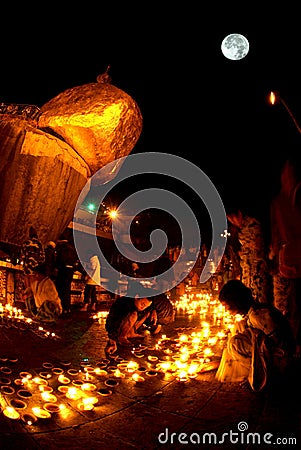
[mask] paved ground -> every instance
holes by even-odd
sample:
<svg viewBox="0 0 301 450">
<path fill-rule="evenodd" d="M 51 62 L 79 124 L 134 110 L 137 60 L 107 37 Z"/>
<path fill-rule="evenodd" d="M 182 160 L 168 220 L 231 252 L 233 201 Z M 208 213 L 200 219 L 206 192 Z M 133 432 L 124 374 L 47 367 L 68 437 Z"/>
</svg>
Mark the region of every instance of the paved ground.
<svg viewBox="0 0 301 450">
<path fill-rule="evenodd" d="M 40 331 L 33 327 L 26 327 L 3 321 L 0 328 L 0 381 L 1 387 L 0 450 L 16 449 L 29 450 L 33 449 L 52 450 L 61 448 L 80 449 L 126 450 L 215 448 L 238 449 L 272 448 L 270 442 L 277 448 L 301 448 L 299 378 L 296 364 L 296 374 L 290 385 L 281 387 L 278 391 L 256 394 L 249 389 L 235 384 L 221 384 L 215 380 L 215 371 L 201 373 L 185 382 L 177 381 L 173 373 L 156 372 L 158 362 L 167 360 L 166 354 L 155 348 L 161 335 L 154 337 L 150 335 L 136 344 L 147 348 L 134 355 L 127 350 L 119 351 L 117 360 L 105 361 L 104 349 L 106 338 L 103 319 L 99 322 L 88 313 L 73 310 L 69 317 L 63 318 L 56 325 Z M 39 419 L 31 426 L 21 419 L 35 405 L 43 406 L 38 385 L 30 386 L 31 397 L 19 397 L 17 390 L 28 390 L 15 384 L 15 380 L 20 378 L 20 372 L 26 372 L 46 380 L 57 399 L 56 403 L 64 404 L 65 408 L 45 419 Z M 69 398 L 57 389 L 60 384 L 57 371 L 71 380 L 68 385 L 72 386 L 86 374 L 87 381 L 97 387 L 90 395 L 96 396 L 98 401 L 92 411 L 80 411 L 77 406 L 78 402 Z M 175 325 L 161 330 L 173 341 L 174 337 L 196 330 L 200 317 L 177 314 Z M 141 382 L 134 382 L 131 374 L 127 372 L 125 378 L 114 378 L 113 374 L 122 359 L 126 361 L 133 360 L 139 365 L 139 373 L 145 380 Z M 25 401 L 25 409 L 18 409 L 21 418 L 14 420 L 6 417 L 2 411 L 12 400 Z M 82 362 L 82 358 L 89 358 L 90 367 L 105 370 L 97 375 L 93 372 L 90 379 Z M 248 433 L 255 433 L 254 438 L 261 445 L 247 444 Z M 107 379 L 118 380 L 118 386 L 106 386 Z M 148 357 L 158 355 L 158 361 L 150 361 Z M 57 338 L 48 336 L 47 331 L 56 333 Z M 7 385 L 15 391 L 11 394 L 7 393 Z M 111 395 L 103 396 L 107 390 L 111 391 Z M 69 369 L 79 372 L 70 374 Z M 295 444 L 289 443 L 295 438 Z M 277 437 L 280 444 L 275 444 Z M 47 373 L 52 376 L 48 380 Z"/>
</svg>

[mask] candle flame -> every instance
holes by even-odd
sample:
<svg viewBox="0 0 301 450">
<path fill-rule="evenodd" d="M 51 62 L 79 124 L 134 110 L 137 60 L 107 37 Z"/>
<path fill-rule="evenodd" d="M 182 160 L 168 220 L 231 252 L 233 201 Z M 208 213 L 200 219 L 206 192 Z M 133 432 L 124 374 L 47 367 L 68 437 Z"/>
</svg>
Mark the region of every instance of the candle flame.
<svg viewBox="0 0 301 450">
<path fill-rule="evenodd" d="M 276 100 L 276 96 L 274 92 L 272 91 L 271 91 L 269 99 L 270 99 L 270 103 L 273 105 L 275 104 Z"/>
</svg>

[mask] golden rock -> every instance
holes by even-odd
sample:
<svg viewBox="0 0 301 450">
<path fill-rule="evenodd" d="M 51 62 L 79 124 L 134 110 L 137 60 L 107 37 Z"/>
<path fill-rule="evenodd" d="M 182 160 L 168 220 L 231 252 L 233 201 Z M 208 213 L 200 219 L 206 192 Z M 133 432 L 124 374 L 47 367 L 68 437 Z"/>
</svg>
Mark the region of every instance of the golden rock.
<svg viewBox="0 0 301 450">
<path fill-rule="evenodd" d="M 89 183 L 92 175 L 94 184 L 101 184 L 107 181 L 101 176 L 97 177 L 98 170 L 116 160 L 116 165 L 110 165 L 110 173 L 106 173 L 107 179 L 113 179 L 120 167 L 118 159 L 128 155 L 136 144 L 142 130 L 142 115 L 136 102 L 126 93 L 110 84 L 107 73 L 98 77 L 96 82 L 66 90 L 39 108 L 31 105 L 0 105 L 0 147 L 1 151 L 0 166 L 0 241 L 21 244 L 28 236 L 29 227 L 34 225 L 40 239 L 44 244 L 49 240 L 56 241 L 72 219 L 79 195 L 83 198 L 88 193 Z M 34 118 L 26 116 L 27 112 L 31 113 L 34 108 Z"/>
<path fill-rule="evenodd" d="M 137 104 L 128 94 L 108 82 L 104 76 L 99 76 L 97 82 L 71 88 L 63 92 L 45 104 L 41 108 L 41 114 L 38 121 L 38 128 L 47 130 L 51 129 L 75 150 L 89 166 L 92 175 L 107 164 L 113 161 L 128 155 L 134 147 L 142 131 L 142 116 Z M 93 176 L 93 182 L 97 184 L 97 176 Z"/>
</svg>

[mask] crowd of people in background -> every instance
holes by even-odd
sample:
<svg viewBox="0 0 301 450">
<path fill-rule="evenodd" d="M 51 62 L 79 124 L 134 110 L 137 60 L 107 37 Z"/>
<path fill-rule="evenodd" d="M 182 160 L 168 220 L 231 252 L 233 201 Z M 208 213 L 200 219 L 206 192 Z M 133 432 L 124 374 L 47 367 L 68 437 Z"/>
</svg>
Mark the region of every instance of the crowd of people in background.
<svg viewBox="0 0 301 450">
<path fill-rule="evenodd" d="M 71 286 L 74 273 L 78 266 L 79 262 L 76 250 L 74 246 L 68 237 L 68 233 L 64 232 L 56 242 L 50 241 L 44 246 L 39 239 L 37 232 L 33 226 L 30 226 L 28 239 L 21 245 L 20 256 L 24 271 L 24 286 L 23 299 L 30 315 L 36 319 L 45 322 L 56 322 L 61 316 L 71 313 Z"/>
<path fill-rule="evenodd" d="M 249 213 L 246 205 L 227 210 L 228 230 L 227 241 L 223 257 L 211 260 L 212 273 L 207 287 L 218 291 L 220 300 L 232 312 L 238 311 L 248 318 L 249 325 L 235 335 L 225 350 L 217 376 L 222 381 L 247 376 L 254 390 L 260 390 L 265 381 L 266 369 L 261 361 L 260 375 L 255 371 L 259 368 L 258 338 L 261 330 L 270 336 L 279 332 L 278 325 L 285 328 L 288 323 L 293 335 L 295 357 L 301 356 L 301 176 L 297 165 L 288 159 L 284 164 L 280 175 L 281 183 L 280 191 L 270 202 L 270 230 L 264 232 L 260 219 Z M 154 262 L 151 273 L 144 272 L 142 265 L 132 261 L 127 274 L 138 280 L 148 275 L 153 279 L 152 290 L 157 291 L 155 295 L 145 294 L 141 300 L 132 295 L 116 296 L 107 318 L 108 343 L 106 351 L 110 354 L 116 350 L 118 344 L 129 344 L 131 337 L 138 336 L 141 324 L 156 334 L 163 324 L 173 323 L 175 315 L 172 300 L 177 296 L 184 294 L 186 290 L 200 287 L 200 276 L 208 257 L 208 249 L 204 243 L 200 249 L 194 248 L 193 243 L 183 256 L 180 246 L 168 247 L 163 255 Z M 96 289 L 101 283 L 101 265 L 95 250 L 88 250 L 86 265 L 81 266 L 74 246 L 69 240 L 67 234 L 63 234 L 57 242 L 50 241 L 43 247 L 33 226 L 30 226 L 28 238 L 22 247 L 21 254 L 24 270 L 24 299 L 28 310 L 34 317 L 44 321 L 55 321 L 64 314 L 69 314 L 71 310 L 71 287 L 74 271 L 80 267 L 85 281 L 83 310 L 96 310 L 97 300 Z M 174 274 L 173 265 L 181 254 L 189 271 L 183 267 L 183 274 Z M 176 276 L 180 275 L 181 281 L 174 286 L 170 286 Z M 161 279 L 160 275 L 166 272 L 169 276 Z M 128 285 L 129 293 L 136 284 Z M 220 249 L 215 249 L 218 256 Z M 281 322 L 280 316 L 286 320 Z M 267 342 L 263 338 L 261 344 Z"/>
<path fill-rule="evenodd" d="M 216 377 L 221 381 L 232 381 L 247 380 L 254 391 L 260 391 L 272 380 L 279 376 L 283 383 L 291 373 L 292 362 L 301 357 L 301 174 L 298 164 L 289 158 L 283 164 L 280 175 L 280 189 L 271 200 L 269 215 L 269 233 L 264 233 L 260 222 L 256 217 L 251 217 L 239 210 L 227 215 L 235 238 L 227 244 L 226 255 L 230 245 L 236 245 L 237 262 L 239 270 L 235 271 L 236 276 L 222 285 L 219 291 L 219 299 L 232 314 L 241 314 L 244 320 L 238 323 L 238 327 L 229 338 Z"/>
</svg>

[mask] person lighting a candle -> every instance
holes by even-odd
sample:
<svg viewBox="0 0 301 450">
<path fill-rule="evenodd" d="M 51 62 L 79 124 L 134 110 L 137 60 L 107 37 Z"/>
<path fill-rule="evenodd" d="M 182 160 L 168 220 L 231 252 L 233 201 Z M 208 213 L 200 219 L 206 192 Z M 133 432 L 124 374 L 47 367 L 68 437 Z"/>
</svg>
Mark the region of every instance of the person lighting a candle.
<svg viewBox="0 0 301 450">
<path fill-rule="evenodd" d="M 215 377 L 222 382 L 248 382 L 253 390 L 257 392 L 262 390 L 268 386 L 272 386 L 289 374 L 295 347 L 295 342 L 291 327 L 286 317 L 282 315 L 280 311 L 272 305 L 255 301 L 251 289 L 239 280 L 231 279 L 220 289 L 219 300 L 232 315 L 240 315 L 241 320 L 237 324 L 236 330 L 229 336 L 227 345 L 223 352 L 220 364 Z"/>
<path fill-rule="evenodd" d="M 126 296 L 118 297 L 111 306 L 106 321 L 105 327 L 108 334 L 108 339 L 105 351 L 106 357 L 116 352 L 118 344 L 124 346 L 133 346 L 129 339 L 134 338 L 142 338 L 145 336 L 139 333 L 139 329 L 150 314 L 149 310 L 144 314 L 140 314 L 151 305 L 153 292 L 150 288 L 145 288 L 139 283 L 133 283 Z"/>
<path fill-rule="evenodd" d="M 150 312 L 149 317 L 145 320 L 144 325 L 149 328 L 150 332 L 154 335 L 159 333 L 161 331 L 162 325 L 167 325 L 174 322 L 175 318 L 175 310 L 166 293 L 162 293 L 153 297 L 151 305 L 145 310 Z"/>
</svg>

